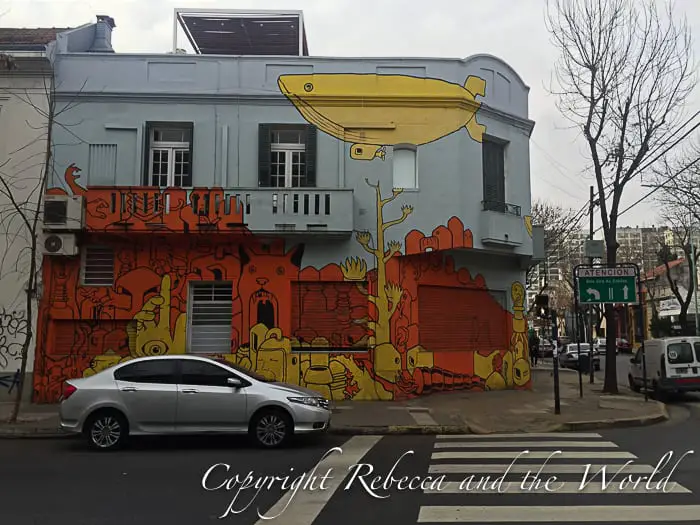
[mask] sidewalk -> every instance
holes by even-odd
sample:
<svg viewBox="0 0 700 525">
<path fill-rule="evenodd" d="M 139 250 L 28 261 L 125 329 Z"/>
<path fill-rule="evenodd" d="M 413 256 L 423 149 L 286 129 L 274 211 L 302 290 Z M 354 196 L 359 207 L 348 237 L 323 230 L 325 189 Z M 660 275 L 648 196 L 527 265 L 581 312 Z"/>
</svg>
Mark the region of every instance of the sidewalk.
<svg viewBox="0 0 700 525">
<path fill-rule="evenodd" d="M 602 374 L 596 373 L 595 383 L 591 385 L 587 376 L 583 376 L 583 399 L 579 393 L 578 373 L 566 369 L 560 373 L 560 415 L 554 415 L 553 378 L 551 368 L 541 365 L 533 370 L 533 391 L 459 392 L 437 394 L 404 402 L 385 403 L 369 402 L 336 403 L 332 425 L 338 433 L 467 433 L 484 434 L 502 432 L 552 432 L 653 424 L 669 418 L 664 404 L 651 400 L 645 402 L 642 395 L 633 394 L 620 385 L 620 395 L 602 395 Z"/>
<path fill-rule="evenodd" d="M 584 398 L 579 397 L 578 374 L 563 370 L 560 377 L 561 415 L 554 415 L 553 379 L 551 370 L 543 364 L 533 370 L 533 391 L 459 392 L 441 393 L 401 402 L 356 402 L 350 401 L 334 403 L 331 431 L 340 434 L 429 434 L 468 433 L 485 434 L 499 432 L 540 432 L 573 431 L 598 428 L 647 425 L 669 419 L 664 404 L 652 400 L 645 402 L 641 395 L 633 395 L 621 386 L 619 396 L 602 395 L 602 378 L 600 373 L 596 373 L 596 383 L 591 385 L 587 376 L 583 378 Z M 58 428 L 57 407 L 52 405 L 26 405 L 21 413 L 20 420 L 16 425 L 5 424 L 12 407 L 12 403 L 0 403 L 0 437 L 57 437 L 63 435 Z"/>
</svg>

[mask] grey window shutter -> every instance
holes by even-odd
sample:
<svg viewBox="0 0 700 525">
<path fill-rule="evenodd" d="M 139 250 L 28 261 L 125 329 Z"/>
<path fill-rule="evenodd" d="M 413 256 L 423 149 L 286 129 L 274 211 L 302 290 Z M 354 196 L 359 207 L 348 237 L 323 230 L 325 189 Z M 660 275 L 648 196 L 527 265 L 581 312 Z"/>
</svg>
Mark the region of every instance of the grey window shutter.
<svg viewBox="0 0 700 525">
<path fill-rule="evenodd" d="M 259 178 L 259 187 L 270 187 L 271 181 L 271 177 L 270 173 L 271 169 L 271 146 L 271 126 L 268 124 L 259 124 L 258 139 L 258 150 L 259 158 L 258 162 Z"/>
<path fill-rule="evenodd" d="M 303 183 L 303 187 L 316 187 L 317 143 L 317 128 L 312 125 L 306 125 L 305 142 L 305 175 Z"/>
<path fill-rule="evenodd" d="M 483 178 L 483 196 L 488 205 L 492 207 L 496 206 L 501 203 L 505 202 L 504 158 L 504 150 L 502 145 L 489 141 L 483 141 L 482 146 Z"/>
<path fill-rule="evenodd" d="M 151 142 L 150 138 L 154 125 L 148 121 L 143 127 L 143 131 L 144 135 L 143 140 L 143 171 L 142 175 L 143 181 L 143 185 L 147 186 L 151 185 L 149 174 L 151 168 L 150 165 L 150 154 Z"/>
</svg>

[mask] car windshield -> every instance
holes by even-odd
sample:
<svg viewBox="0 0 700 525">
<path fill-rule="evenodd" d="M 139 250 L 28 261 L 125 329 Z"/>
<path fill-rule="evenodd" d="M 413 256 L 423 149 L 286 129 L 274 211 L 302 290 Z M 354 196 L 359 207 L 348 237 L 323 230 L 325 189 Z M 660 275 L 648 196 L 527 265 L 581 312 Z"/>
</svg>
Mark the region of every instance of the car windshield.
<svg viewBox="0 0 700 525">
<path fill-rule="evenodd" d="M 215 359 L 216 362 L 231 369 L 236 372 L 244 374 L 258 381 L 268 383 L 273 381 L 255 372 L 241 367 L 237 365 L 235 365 L 224 359 Z"/>
</svg>

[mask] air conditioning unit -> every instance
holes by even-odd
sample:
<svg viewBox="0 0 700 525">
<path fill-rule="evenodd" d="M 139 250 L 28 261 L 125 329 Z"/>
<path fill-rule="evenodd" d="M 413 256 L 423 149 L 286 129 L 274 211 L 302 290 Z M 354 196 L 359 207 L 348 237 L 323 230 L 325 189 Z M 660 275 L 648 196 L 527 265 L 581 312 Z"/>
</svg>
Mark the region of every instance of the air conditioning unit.
<svg viewBox="0 0 700 525">
<path fill-rule="evenodd" d="M 47 195 L 44 197 L 43 210 L 43 223 L 44 231 L 80 231 L 83 226 L 83 196 Z"/>
<path fill-rule="evenodd" d="M 55 234 L 49 234 L 44 237 L 44 254 L 54 256 L 76 256 L 79 252 L 76 235 L 67 233 L 57 233 Z"/>
</svg>

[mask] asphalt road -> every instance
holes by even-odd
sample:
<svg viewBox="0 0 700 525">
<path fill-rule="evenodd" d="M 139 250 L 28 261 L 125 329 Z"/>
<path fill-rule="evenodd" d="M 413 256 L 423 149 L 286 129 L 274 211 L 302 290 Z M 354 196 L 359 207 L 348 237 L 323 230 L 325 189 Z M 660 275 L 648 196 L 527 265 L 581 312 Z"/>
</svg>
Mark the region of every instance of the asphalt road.
<svg viewBox="0 0 700 525">
<path fill-rule="evenodd" d="M 544 522 L 633 523 L 700 523 L 700 460 L 696 453 L 684 458 L 673 472 L 669 485 L 658 485 L 662 492 L 650 492 L 642 483 L 635 493 L 620 492 L 621 475 L 604 492 L 595 480 L 581 491 L 585 463 L 615 465 L 631 461 L 629 473 L 636 478 L 649 473 L 668 451 L 676 453 L 669 464 L 647 488 L 654 489 L 681 455 L 696 448 L 700 431 L 700 405 L 678 403 L 670 406 L 673 420 L 658 426 L 583 433 L 512 437 L 358 436 L 347 439 L 330 437 L 304 441 L 285 451 L 264 452 L 230 439 L 155 439 L 135 443 L 129 450 L 106 454 L 91 452 L 74 440 L 0 440 L 0 514 L 3 523 L 18 525 L 150 525 L 157 523 L 196 525 L 210 523 L 309 525 L 328 525 L 440 523 L 540 523 Z M 294 476 L 310 471 L 329 450 L 331 454 L 316 467 L 315 478 L 306 478 L 290 501 L 291 486 L 254 489 L 259 476 Z M 437 493 L 424 492 L 416 479 L 412 486 L 399 486 L 396 481 L 405 476 L 425 480 L 432 476 Z M 520 485 L 527 470 L 537 471 L 558 450 L 539 476 L 541 487 Z M 505 482 L 484 490 L 486 475 L 492 484 L 524 449 L 532 451 L 515 461 Z M 235 474 L 242 480 L 250 470 L 252 474 L 247 488 L 239 492 Z M 230 465 L 228 474 L 223 466 L 216 467 L 202 485 L 206 471 L 220 462 Z M 468 487 L 458 485 L 471 475 L 475 475 Z M 554 474 L 558 479 L 545 488 L 543 483 Z M 235 478 L 227 491 L 224 485 L 226 478 Z M 273 520 L 258 518 L 257 511 L 268 517 L 279 516 Z"/>
</svg>

